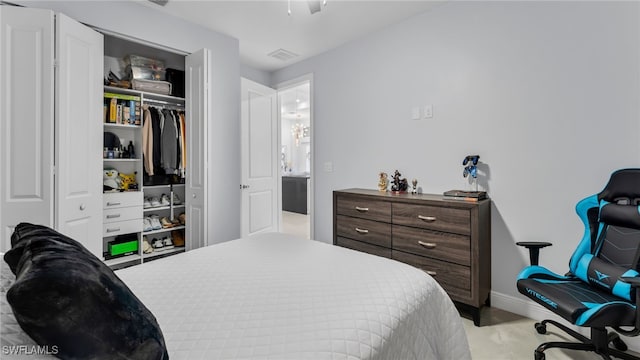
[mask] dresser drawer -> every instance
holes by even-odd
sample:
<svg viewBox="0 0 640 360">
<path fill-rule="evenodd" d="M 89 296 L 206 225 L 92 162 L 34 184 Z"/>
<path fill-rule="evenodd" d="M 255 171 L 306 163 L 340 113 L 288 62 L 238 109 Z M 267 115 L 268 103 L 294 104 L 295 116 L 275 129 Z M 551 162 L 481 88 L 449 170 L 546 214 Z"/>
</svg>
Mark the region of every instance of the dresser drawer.
<svg viewBox="0 0 640 360">
<path fill-rule="evenodd" d="M 393 215 L 392 220 L 394 224 L 418 227 L 428 229 L 456 233 L 465 235 L 469 235 L 471 226 L 470 221 L 471 218 L 470 211 L 465 209 L 441 207 L 425 205 L 418 205 L 402 203 L 393 203 L 392 208 Z"/>
<path fill-rule="evenodd" d="M 391 248 L 391 224 L 358 218 L 355 218 L 341 215 L 337 215 L 336 220 L 337 236 L 348 238 L 388 248 Z"/>
<path fill-rule="evenodd" d="M 112 208 L 103 210 L 103 223 L 109 223 L 143 218 L 143 206 L 130 206 L 132 207 Z"/>
<path fill-rule="evenodd" d="M 411 253 L 418 255 L 431 257 L 467 266 L 471 266 L 471 246 L 469 236 L 401 226 L 393 225 L 392 229 L 393 235 L 393 249 Z"/>
<path fill-rule="evenodd" d="M 336 241 L 336 245 L 354 250 L 355 250 L 387 258 L 392 258 L 391 249 L 369 244 L 354 240 L 338 237 Z"/>
<path fill-rule="evenodd" d="M 135 219 L 133 220 L 121 221 L 117 222 L 107 223 L 103 224 L 103 236 L 105 237 L 138 232 L 141 232 L 143 225 L 141 219 Z"/>
<path fill-rule="evenodd" d="M 337 214 L 385 222 L 391 222 L 391 203 L 384 201 L 372 200 L 365 198 L 359 197 L 337 196 L 336 207 Z"/>
<path fill-rule="evenodd" d="M 103 209 L 108 209 L 141 205 L 143 204 L 143 193 L 140 191 L 132 191 L 128 192 L 103 193 Z"/>
<path fill-rule="evenodd" d="M 441 261 L 426 257 L 406 253 L 401 251 L 393 250 L 392 255 L 393 259 L 403 262 L 421 269 L 431 275 L 445 290 L 454 301 L 468 301 L 471 297 L 471 272 L 469 267 L 459 265 Z"/>
</svg>

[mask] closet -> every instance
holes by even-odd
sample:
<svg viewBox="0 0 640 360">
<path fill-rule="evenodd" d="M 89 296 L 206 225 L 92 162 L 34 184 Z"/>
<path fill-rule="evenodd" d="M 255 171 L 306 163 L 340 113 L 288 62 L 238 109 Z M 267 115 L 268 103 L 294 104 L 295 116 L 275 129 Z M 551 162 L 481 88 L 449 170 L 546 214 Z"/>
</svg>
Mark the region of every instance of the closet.
<svg viewBox="0 0 640 360">
<path fill-rule="evenodd" d="M 160 257 L 160 252 L 151 256 L 143 253 L 144 217 L 156 213 L 175 218 L 184 213 L 184 224 L 175 227 L 183 232 L 184 247 L 167 254 L 198 248 L 206 243 L 206 140 L 210 101 L 207 88 L 210 76 L 210 50 L 203 49 L 189 55 L 175 54 L 109 33 L 101 33 L 51 10 L 0 6 L 1 26 L 0 87 L 1 141 L 0 214 L 2 233 L 1 252 L 10 249 L 10 236 L 16 224 L 24 221 L 47 225 L 83 243 L 87 248 L 114 268 L 132 265 Z M 111 96 L 136 99 L 139 105 L 165 106 L 184 109 L 186 157 L 189 165 L 176 183 L 145 185 L 142 152 L 142 126 L 107 123 L 104 116 L 105 99 Z M 117 51 L 126 51 L 130 48 L 151 52 L 139 55 L 159 58 L 171 55 L 185 71 L 185 96 L 177 97 L 104 86 L 105 57 L 122 57 Z M 127 191 L 106 191 L 103 178 L 105 169 L 114 169 L 125 174 L 134 174 L 137 185 Z M 137 242 L 137 250 L 118 257 L 111 257 L 110 247 L 117 236 L 128 235 Z M 104 148 L 105 133 L 115 134 L 125 149 L 131 142 L 135 155 L 127 157 L 106 152 Z M 172 201 L 166 209 L 145 210 L 145 199 L 156 192 L 166 193 Z M 173 203 L 173 199 L 180 199 L 180 204 Z"/>
</svg>

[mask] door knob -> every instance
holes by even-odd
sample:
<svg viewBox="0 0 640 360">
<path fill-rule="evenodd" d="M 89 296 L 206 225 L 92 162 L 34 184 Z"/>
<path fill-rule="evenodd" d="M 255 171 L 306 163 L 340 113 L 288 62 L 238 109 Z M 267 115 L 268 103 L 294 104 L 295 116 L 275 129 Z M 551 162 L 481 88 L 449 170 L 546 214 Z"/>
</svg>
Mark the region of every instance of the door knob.
<svg viewBox="0 0 640 360">
<path fill-rule="evenodd" d="M 242 184 L 241 187 L 241 189 L 246 189 L 250 187 L 250 185 Z"/>
<path fill-rule="evenodd" d="M 85 204 L 81 204 L 79 208 L 81 211 L 84 211 L 86 207 Z"/>
<path fill-rule="evenodd" d="M 192 194 L 192 198 L 196 199 L 194 198 L 196 198 L 196 194 L 194 194 L 196 193 Z"/>
</svg>

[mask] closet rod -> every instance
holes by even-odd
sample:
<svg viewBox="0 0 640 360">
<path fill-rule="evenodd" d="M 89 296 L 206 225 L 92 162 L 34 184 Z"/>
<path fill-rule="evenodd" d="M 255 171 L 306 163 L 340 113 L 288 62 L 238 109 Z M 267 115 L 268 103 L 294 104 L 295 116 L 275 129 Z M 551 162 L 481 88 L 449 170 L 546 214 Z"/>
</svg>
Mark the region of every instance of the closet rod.
<svg viewBox="0 0 640 360">
<path fill-rule="evenodd" d="M 174 106 L 180 108 L 184 108 L 184 105 L 182 104 L 164 101 L 163 100 L 149 99 L 145 98 L 144 101 L 146 103 L 153 103 L 157 104 Z"/>
</svg>

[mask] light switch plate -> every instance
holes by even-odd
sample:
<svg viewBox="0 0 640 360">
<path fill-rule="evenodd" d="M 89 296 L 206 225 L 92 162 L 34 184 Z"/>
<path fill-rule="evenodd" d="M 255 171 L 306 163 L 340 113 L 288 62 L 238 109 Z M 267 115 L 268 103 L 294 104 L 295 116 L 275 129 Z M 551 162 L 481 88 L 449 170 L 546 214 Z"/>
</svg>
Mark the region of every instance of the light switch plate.
<svg viewBox="0 0 640 360">
<path fill-rule="evenodd" d="M 412 113 L 412 120 L 420 120 L 420 107 L 416 107 L 418 106 L 412 108 L 412 110 L 411 115 Z"/>
<path fill-rule="evenodd" d="M 425 105 L 424 108 L 424 118 L 433 118 L 433 105 Z"/>
</svg>

